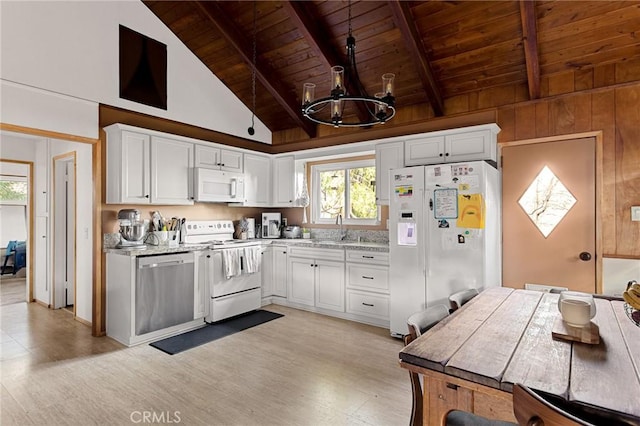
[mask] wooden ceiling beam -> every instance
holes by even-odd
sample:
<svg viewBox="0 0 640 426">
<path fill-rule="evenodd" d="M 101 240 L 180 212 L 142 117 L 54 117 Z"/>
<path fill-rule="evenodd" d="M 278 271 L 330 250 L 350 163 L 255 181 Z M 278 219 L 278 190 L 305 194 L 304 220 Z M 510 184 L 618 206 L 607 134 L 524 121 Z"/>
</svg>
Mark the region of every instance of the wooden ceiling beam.
<svg viewBox="0 0 640 426">
<path fill-rule="evenodd" d="M 397 0 L 389 0 L 388 3 L 393 15 L 394 23 L 401 33 L 405 42 L 406 47 L 418 71 L 424 89 L 434 112 L 435 116 L 443 116 L 444 112 L 444 104 L 442 95 L 436 80 L 424 46 L 421 41 L 420 35 L 412 17 L 409 2 Z"/>
<path fill-rule="evenodd" d="M 218 2 L 202 1 L 193 1 L 194 5 L 200 10 L 210 23 L 220 31 L 227 41 L 237 52 L 242 58 L 248 67 L 253 71 L 254 67 L 252 55 L 253 49 L 249 39 L 243 35 L 237 27 L 233 25 L 233 20 L 221 7 Z M 304 118 L 301 113 L 301 108 L 296 98 L 289 95 L 289 91 L 280 81 L 280 79 L 274 77 L 276 74 L 268 64 L 260 64 L 256 63 L 255 68 L 256 78 L 283 108 L 296 123 L 300 127 L 302 128 L 309 137 L 315 137 L 317 133 L 316 125 L 312 122 Z"/>
<path fill-rule="evenodd" d="M 323 65 L 328 69 L 335 65 L 343 63 L 346 60 L 340 55 L 328 44 L 326 35 L 318 20 L 312 17 L 312 14 L 308 12 L 306 2 L 294 1 L 284 1 L 283 5 L 293 23 L 298 29 L 314 54 L 322 61 Z M 345 72 L 349 72 L 345 80 L 345 85 L 348 93 L 355 94 L 359 93 L 357 87 L 354 83 L 355 77 L 351 72 L 350 67 L 345 67 Z M 362 121 L 369 121 L 371 118 L 370 114 L 364 103 L 360 102 L 354 103 L 358 117 Z"/>
<path fill-rule="evenodd" d="M 520 0 L 520 11 L 523 35 L 523 43 L 525 56 L 529 93 L 530 99 L 538 99 L 540 96 L 540 72 L 537 37 L 537 30 L 535 10 L 535 1 L 531 0 Z"/>
</svg>

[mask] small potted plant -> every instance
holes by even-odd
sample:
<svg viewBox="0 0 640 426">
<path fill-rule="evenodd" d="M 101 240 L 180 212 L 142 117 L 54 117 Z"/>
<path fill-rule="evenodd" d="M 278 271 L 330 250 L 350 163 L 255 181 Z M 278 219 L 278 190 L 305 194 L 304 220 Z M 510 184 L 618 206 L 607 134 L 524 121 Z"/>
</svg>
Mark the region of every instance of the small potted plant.
<svg viewBox="0 0 640 426">
<path fill-rule="evenodd" d="M 306 228 L 302 228 L 302 237 L 305 239 L 309 239 L 311 238 L 311 234 L 310 229 Z"/>
</svg>

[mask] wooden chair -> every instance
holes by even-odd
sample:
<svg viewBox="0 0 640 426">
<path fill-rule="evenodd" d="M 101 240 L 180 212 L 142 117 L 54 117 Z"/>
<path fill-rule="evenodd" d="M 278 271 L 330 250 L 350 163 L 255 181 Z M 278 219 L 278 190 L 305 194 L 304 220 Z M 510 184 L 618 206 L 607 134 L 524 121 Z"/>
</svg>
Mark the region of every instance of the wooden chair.
<svg viewBox="0 0 640 426">
<path fill-rule="evenodd" d="M 408 318 L 407 322 L 409 334 L 404 337 L 404 342 L 406 346 L 429 329 L 436 325 L 439 321 L 449 315 L 449 309 L 444 305 L 437 305 L 413 314 Z M 423 414 L 423 400 L 422 387 L 418 373 L 409 372 L 412 388 L 413 401 L 411 417 L 411 426 L 422 426 Z"/>
<path fill-rule="evenodd" d="M 513 388 L 513 404 L 515 417 L 520 425 L 533 426 L 567 426 L 584 425 L 589 426 L 594 424 L 588 422 L 573 415 L 548 401 L 541 396 L 522 384 L 515 384 Z"/>
<path fill-rule="evenodd" d="M 451 307 L 450 313 L 458 309 L 474 297 L 479 294 L 478 290 L 474 288 L 470 288 L 462 291 L 457 292 L 449 296 L 449 300 Z"/>
</svg>

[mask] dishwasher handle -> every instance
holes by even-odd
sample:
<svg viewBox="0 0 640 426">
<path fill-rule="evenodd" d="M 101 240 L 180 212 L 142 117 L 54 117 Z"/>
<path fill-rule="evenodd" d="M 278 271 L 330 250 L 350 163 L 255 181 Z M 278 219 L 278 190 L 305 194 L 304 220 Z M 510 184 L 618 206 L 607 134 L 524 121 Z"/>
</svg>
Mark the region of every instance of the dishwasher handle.
<svg viewBox="0 0 640 426">
<path fill-rule="evenodd" d="M 145 264 L 141 264 L 139 265 L 139 269 L 150 268 L 162 267 L 180 265 L 185 263 L 185 261 L 183 260 L 174 260 L 176 261 L 161 262 L 157 263 Z"/>
<path fill-rule="evenodd" d="M 144 269 L 149 269 L 161 267 L 167 267 L 178 266 L 186 264 L 194 264 L 194 256 L 192 252 L 185 252 L 187 253 L 166 254 L 146 256 L 139 256 L 137 262 L 137 269 L 141 270 Z"/>
</svg>

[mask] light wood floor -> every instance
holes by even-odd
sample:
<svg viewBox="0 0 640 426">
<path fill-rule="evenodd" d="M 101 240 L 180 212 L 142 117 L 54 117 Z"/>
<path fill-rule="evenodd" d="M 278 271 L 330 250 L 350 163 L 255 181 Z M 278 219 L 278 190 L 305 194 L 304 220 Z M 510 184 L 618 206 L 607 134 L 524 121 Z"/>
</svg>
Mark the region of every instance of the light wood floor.
<svg viewBox="0 0 640 426">
<path fill-rule="evenodd" d="M 89 329 L 61 310 L 54 311 L 35 304 L 19 303 L 0 307 L 2 358 L 0 366 L 1 400 L 0 425 L 123 425 L 140 424 L 145 414 L 158 423 L 175 423 L 189 425 L 408 425 L 411 408 L 411 395 L 408 373 L 398 366 L 398 353 L 402 347 L 401 341 L 390 337 L 388 330 L 274 305 L 265 308 L 286 316 L 173 356 L 168 355 L 147 345 L 127 348 L 108 338 L 92 338 Z"/>
<path fill-rule="evenodd" d="M 23 302 L 26 302 L 26 278 L 1 277 L 0 280 L 0 305 L 5 305 Z"/>
</svg>

